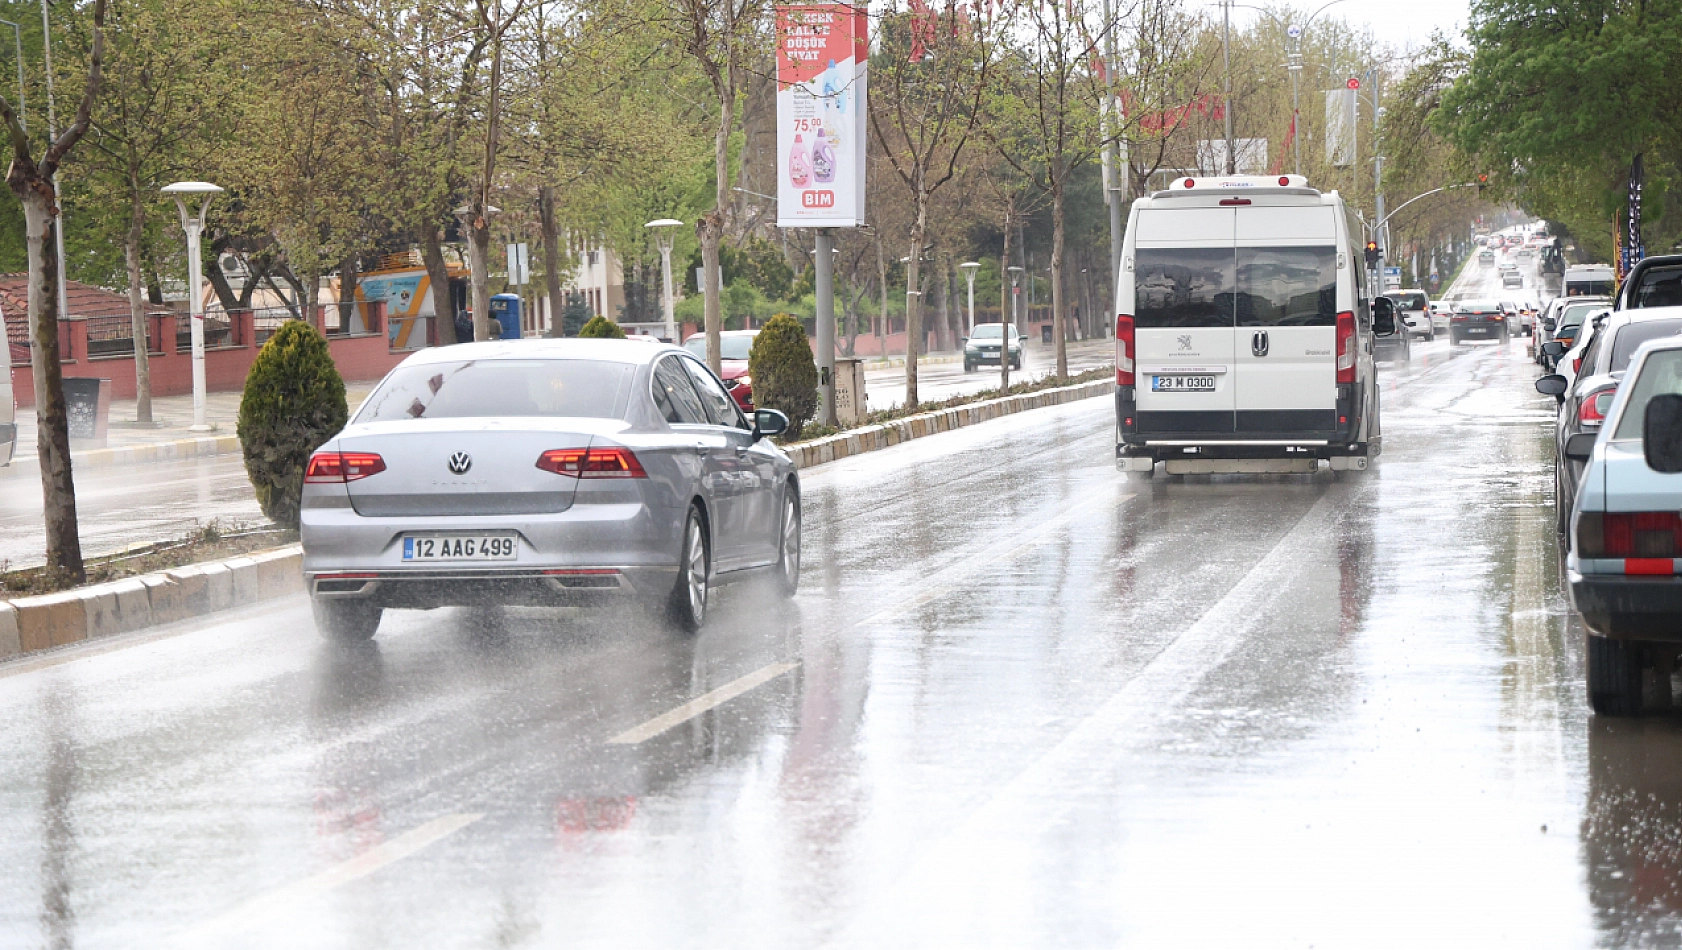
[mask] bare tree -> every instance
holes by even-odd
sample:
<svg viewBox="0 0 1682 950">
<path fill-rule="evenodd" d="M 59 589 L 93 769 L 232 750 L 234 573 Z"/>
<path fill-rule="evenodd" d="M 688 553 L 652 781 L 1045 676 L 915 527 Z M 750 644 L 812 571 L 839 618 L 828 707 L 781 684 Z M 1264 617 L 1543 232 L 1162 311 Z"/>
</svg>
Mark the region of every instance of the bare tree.
<svg viewBox="0 0 1682 950">
<path fill-rule="evenodd" d="M 61 265 L 54 240 L 60 212 L 56 176 L 61 164 L 89 129 L 92 107 L 100 92 L 107 0 L 95 0 L 92 13 L 93 29 L 85 87 L 72 123 L 55 139 L 49 141 L 38 160 L 20 118 L 9 100 L 0 94 L 0 115 L 9 133 L 13 156 L 6 181 L 24 209 L 28 266 L 28 314 L 38 427 L 38 448 L 44 503 L 47 566 L 66 580 L 79 583 L 86 579 L 81 551 L 59 348 L 59 318 L 57 287 Z"/>
</svg>

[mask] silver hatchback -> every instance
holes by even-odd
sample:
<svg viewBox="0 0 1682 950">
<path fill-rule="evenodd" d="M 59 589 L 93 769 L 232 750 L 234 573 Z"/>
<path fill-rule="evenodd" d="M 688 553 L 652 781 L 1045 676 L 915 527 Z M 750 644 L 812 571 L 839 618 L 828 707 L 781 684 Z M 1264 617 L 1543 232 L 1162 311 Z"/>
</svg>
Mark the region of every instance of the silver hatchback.
<svg viewBox="0 0 1682 950">
<path fill-rule="evenodd" d="M 767 574 L 790 596 L 799 584 L 800 492 L 794 464 L 770 439 L 789 425 L 783 413 L 760 409 L 750 422 L 704 364 L 680 348 L 635 340 L 527 340 L 477 343 L 425 350 L 406 359 L 380 383 L 344 429 L 321 447 L 308 462 L 300 512 L 305 576 L 319 630 L 330 639 L 353 641 L 374 636 L 383 609 L 483 605 L 546 606 L 631 598 L 665 609 L 684 630 L 700 629 L 714 584 Z"/>
</svg>

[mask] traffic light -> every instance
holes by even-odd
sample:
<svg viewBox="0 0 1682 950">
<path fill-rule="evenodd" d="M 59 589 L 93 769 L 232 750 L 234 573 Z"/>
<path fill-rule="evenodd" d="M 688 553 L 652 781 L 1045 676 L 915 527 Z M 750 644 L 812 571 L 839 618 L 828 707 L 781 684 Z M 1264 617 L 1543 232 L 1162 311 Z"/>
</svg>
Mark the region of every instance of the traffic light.
<svg viewBox="0 0 1682 950">
<path fill-rule="evenodd" d="M 1476 193 L 1480 198 L 1484 187 L 1488 184 L 1488 175 L 1484 172 L 1477 175 L 1475 185 Z"/>
<path fill-rule="evenodd" d="M 1369 240 L 1365 246 L 1365 259 L 1368 267 L 1377 267 L 1380 261 L 1380 253 L 1378 243 L 1374 240 Z"/>
</svg>

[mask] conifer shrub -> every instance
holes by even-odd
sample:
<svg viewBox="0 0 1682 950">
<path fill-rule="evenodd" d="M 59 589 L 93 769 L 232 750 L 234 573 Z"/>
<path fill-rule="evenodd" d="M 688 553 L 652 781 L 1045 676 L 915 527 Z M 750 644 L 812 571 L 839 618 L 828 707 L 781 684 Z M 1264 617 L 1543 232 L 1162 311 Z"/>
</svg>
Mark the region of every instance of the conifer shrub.
<svg viewBox="0 0 1682 950">
<path fill-rule="evenodd" d="M 814 357 L 805 329 L 796 317 L 785 313 L 773 316 L 756 335 L 749 356 L 749 367 L 755 407 L 780 410 L 790 419 L 786 439 L 796 439 L 816 411 L 818 402 L 818 375 Z"/>
<path fill-rule="evenodd" d="M 597 315 L 589 320 L 578 333 L 579 338 L 610 339 L 625 339 L 626 335 L 616 323 L 605 316 Z"/>
<path fill-rule="evenodd" d="M 311 453 L 345 426 L 348 418 L 345 384 L 332 359 L 326 339 L 308 323 L 290 319 L 281 325 L 260 351 L 249 372 L 239 409 L 238 428 L 246 469 L 263 513 L 278 525 L 296 530 L 305 468 Z"/>
</svg>

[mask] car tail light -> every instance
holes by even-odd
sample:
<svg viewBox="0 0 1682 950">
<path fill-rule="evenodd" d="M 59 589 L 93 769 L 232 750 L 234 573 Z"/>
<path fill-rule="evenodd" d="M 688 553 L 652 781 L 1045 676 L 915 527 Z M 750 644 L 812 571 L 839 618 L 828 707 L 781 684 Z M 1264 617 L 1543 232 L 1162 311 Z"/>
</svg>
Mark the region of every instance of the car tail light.
<svg viewBox="0 0 1682 950">
<path fill-rule="evenodd" d="M 1356 362 L 1355 321 L 1353 312 L 1343 312 L 1336 315 L 1336 382 L 1340 384 L 1356 382 L 1355 366 Z"/>
<path fill-rule="evenodd" d="M 1585 512 L 1578 514 L 1576 530 L 1577 552 L 1580 557 L 1591 558 L 1666 559 L 1674 558 L 1682 548 L 1678 538 L 1682 536 L 1682 516 L 1675 511 L 1633 512 Z M 1650 573 L 1654 571 L 1644 570 L 1636 573 Z M 1668 564 L 1663 573 L 1670 573 Z"/>
<path fill-rule="evenodd" d="M 1605 389 L 1588 394 L 1580 399 L 1577 416 L 1579 423 L 1586 424 L 1599 425 L 1604 421 L 1606 413 L 1615 394 L 1615 389 Z"/>
<path fill-rule="evenodd" d="M 305 483 L 344 483 L 368 477 L 385 471 L 386 467 L 381 456 L 373 453 L 333 452 L 316 452 L 306 464 Z"/>
<path fill-rule="evenodd" d="M 646 478 L 647 474 L 632 451 L 622 447 L 596 447 L 587 449 L 582 448 L 549 450 L 541 454 L 536 464 L 539 469 L 561 475 L 580 478 Z"/>
<path fill-rule="evenodd" d="M 1465 321 L 1469 319 L 1469 315 L 1464 313 L 1456 313 L 1451 316 L 1451 321 Z"/>
<path fill-rule="evenodd" d="M 1115 332 L 1117 344 L 1116 365 L 1116 384 L 1124 386 L 1134 386 L 1136 381 L 1135 366 L 1136 347 L 1134 318 L 1129 315 L 1117 315 Z"/>
<path fill-rule="evenodd" d="M 1579 355 L 1572 360 L 1574 373 L 1580 372 L 1582 361 L 1582 355 Z"/>
</svg>

